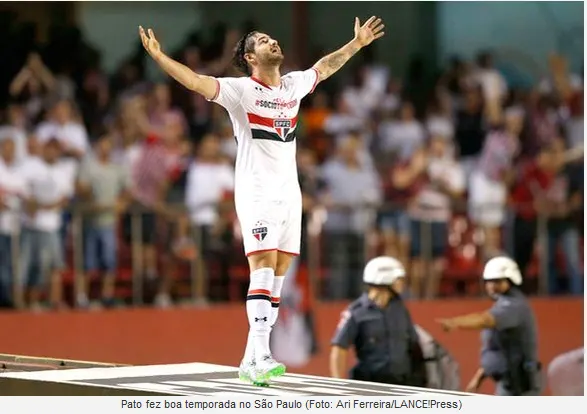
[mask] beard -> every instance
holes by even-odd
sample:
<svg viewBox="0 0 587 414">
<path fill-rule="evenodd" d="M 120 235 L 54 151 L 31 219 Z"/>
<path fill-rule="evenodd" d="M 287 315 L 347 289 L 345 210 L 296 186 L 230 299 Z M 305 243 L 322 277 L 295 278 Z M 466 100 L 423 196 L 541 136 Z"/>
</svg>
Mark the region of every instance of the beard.
<svg viewBox="0 0 587 414">
<path fill-rule="evenodd" d="M 283 63 L 284 59 L 284 55 L 281 52 L 277 53 L 273 53 L 269 52 L 263 56 L 261 62 L 263 66 L 279 66 Z"/>
</svg>

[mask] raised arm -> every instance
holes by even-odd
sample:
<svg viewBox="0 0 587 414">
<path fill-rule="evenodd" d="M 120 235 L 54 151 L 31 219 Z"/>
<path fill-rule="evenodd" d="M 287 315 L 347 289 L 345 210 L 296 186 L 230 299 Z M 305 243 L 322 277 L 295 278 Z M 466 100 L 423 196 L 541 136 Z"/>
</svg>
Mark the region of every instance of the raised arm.
<svg viewBox="0 0 587 414">
<path fill-rule="evenodd" d="M 319 75 L 319 82 L 328 78 L 344 66 L 344 64 L 362 48 L 370 44 L 375 40 L 380 38 L 384 35 L 382 19 L 372 16 L 361 27 L 359 18 L 355 18 L 355 22 L 354 31 L 355 35 L 353 39 L 345 45 L 336 51 L 322 58 L 313 66 L 317 71 Z"/>
<path fill-rule="evenodd" d="M 207 99 L 213 99 L 216 95 L 218 85 L 216 80 L 212 77 L 198 74 L 194 72 L 186 66 L 169 57 L 162 51 L 159 43 L 156 39 L 151 28 L 146 32 L 140 25 L 139 32 L 144 47 L 149 54 L 164 71 L 178 82 L 188 89 L 200 94 Z"/>
</svg>

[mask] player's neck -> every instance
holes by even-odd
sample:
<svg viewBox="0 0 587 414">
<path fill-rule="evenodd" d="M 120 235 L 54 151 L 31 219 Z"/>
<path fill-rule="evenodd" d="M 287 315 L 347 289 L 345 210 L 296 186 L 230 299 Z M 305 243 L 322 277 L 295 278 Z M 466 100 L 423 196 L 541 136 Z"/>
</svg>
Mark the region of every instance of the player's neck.
<svg viewBox="0 0 587 414">
<path fill-rule="evenodd" d="M 279 67 L 271 67 L 269 68 L 265 68 L 258 70 L 253 71 L 252 77 L 255 78 L 269 86 L 274 87 L 279 87 L 281 84 L 281 76 L 280 72 Z"/>
</svg>

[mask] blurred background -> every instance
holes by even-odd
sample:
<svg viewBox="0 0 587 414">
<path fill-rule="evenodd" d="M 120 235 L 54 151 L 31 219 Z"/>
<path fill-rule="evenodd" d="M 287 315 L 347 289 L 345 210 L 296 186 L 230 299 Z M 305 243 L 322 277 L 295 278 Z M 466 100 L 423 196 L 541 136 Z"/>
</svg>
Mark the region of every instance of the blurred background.
<svg viewBox="0 0 587 414">
<path fill-rule="evenodd" d="M 4 323 L 33 321 L 57 310 L 59 315 L 82 311 L 91 318 L 132 307 L 165 309 L 189 307 L 194 325 L 205 319 L 202 313 L 238 310 L 248 287 L 248 271 L 232 203 L 233 163 L 236 152 L 231 124 L 224 110 L 189 92 L 163 75 L 141 48 L 137 25 L 153 28 L 165 51 L 197 72 L 215 76 L 236 76 L 230 65 L 232 49 L 241 34 L 253 28 L 270 33 L 285 50 L 284 72 L 308 68 L 321 56 L 351 40 L 353 19 L 379 15 L 386 21 L 386 37 L 357 55 L 340 73 L 323 83 L 302 103 L 298 149 L 300 183 L 305 196 L 302 254 L 291 270 L 282 302 L 290 314 L 298 315 L 310 339 L 309 355 L 327 355 L 327 338 L 334 332 L 339 307 L 361 293 L 362 268 L 369 258 L 385 253 L 401 259 L 409 270 L 409 303 L 436 313 L 464 303 L 473 307 L 484 294 L 480 276 L 485 258 L 502 253 L 510 255 L 522 266 L 526 293 L 562 302 L 539 302 L 549 310 L 575 298 L 573 336 L 564 330 L 568 344 L 549 349 L 553 355 L 580 346 L 582 337 L 583 255 L 583 70 L 583 2 L 345 2 L 343 8 L 328 2 L 1 2 L 0 126 L 0 302 L 7 313 L 1 316 Z M 11 352 L 60 353 L 64 356 L 128 359 L 120 362 L 172 362 L 168 359 L 143 353 L 140 358 L 104 352 L 65 351 L 66 345 L 40 346 L 32 331 L 4 341 Z M 206 351 L 185 351 L 179 358 L 222 361 Z M 324 308 L 334 316 L 323 319 Z"/>
</svg>

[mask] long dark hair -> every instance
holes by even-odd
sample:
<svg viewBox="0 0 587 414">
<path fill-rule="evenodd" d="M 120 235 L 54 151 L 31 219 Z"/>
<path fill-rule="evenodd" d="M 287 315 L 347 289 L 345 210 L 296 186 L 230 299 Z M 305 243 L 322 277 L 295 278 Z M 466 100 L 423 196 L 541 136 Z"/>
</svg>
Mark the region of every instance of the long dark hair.
<svg viewBox="0 0 587 414">
<path fill-rule="evenodd" d="M 247 62 L 245 58 L 245 54 L 254 52 L 254 40 L 253 36 L 258 32 L 252 31 L 246 34 L 238 41 L 234 51 L 234 53 L 232 61 L 234 66 L 240 71 L 248 76 L 251 76 L 251 71 Z"/>
</svg>

